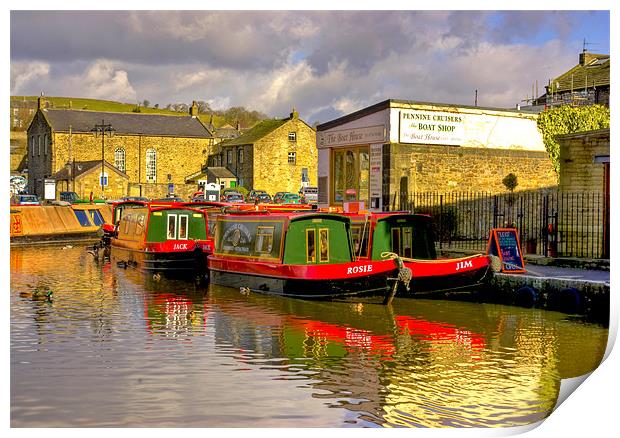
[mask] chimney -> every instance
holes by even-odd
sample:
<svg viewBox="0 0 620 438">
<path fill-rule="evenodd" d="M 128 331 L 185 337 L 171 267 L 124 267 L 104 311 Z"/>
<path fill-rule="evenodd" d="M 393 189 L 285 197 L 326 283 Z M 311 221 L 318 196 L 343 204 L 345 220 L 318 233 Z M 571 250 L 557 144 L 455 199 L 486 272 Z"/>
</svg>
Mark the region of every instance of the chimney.
<svg viewBox="0 0 620 438">
<path fill-rule="evenodd" d="M 582 66 L 588 65 L 591 61 L 595 59 L 595 56 L 587 51 L 588 50 L 585 50 L 579 54 L 579 65 Z"/>
<path fill-rule="evenodd" d="M 44 107 L 45 102 L 44 99 L 44 95 L 42 91 L 40 97 L 38 97 L 37 101 L 37 105 L 38 109 L 43 109 Z"/>
<path fill-rule="evenodd" d="M 193 101 L 191 106 L 190 109 L 190 116 L 195 117 L 197 117 L 198 113 L 198 107 L 196 101 Z"/>
<path fill-rule="evenodd" d="M 299 118 L 299 114 L 295 109 L 293 106 L 292 112 L 290 114 L 290 119 L 297 119 Z"/>
</svg>

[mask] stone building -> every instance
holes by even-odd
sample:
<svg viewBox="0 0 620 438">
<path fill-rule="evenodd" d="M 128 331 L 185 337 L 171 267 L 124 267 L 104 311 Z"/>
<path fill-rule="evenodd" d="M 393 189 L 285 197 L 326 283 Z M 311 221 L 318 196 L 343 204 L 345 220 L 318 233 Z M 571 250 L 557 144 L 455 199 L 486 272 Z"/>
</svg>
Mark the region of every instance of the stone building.
<svg viewBox="0 0 620 438">
<path fill-rule="evenodd" d="M 560 146 L 560 191 L 570 195 L 574 194 L 579 197 L 575 207 L 580 209 L 580 215 L 570 215 L 570 221 L 561 214 L 558 220 L 558 230 L 560 234 L 560 245 L 569 245 L 569 240 L 561 238 L 563 234 L 572 236 L 570 244 L 584 246 L 582 242 L 598 241 L 598 236 L 602 236 L 603 248 L 593 248 L 593 254 L 602 254 L 602 258 L 609 258 L 610 239 L 609 235 L 610 217 L 610 129 L 598 130 L 561 135 L 556 138 Z M 571 248 L 560 246 L 560 251 L 564 254 L 574 252 Z M 581 224 L 573 224 L 571 221 L 578 219 Z"/>
<path fill-rule="evenodd" d="M 86 161 L 72 162 L 51 176 L 56 182 L 56 197 L 58 200 L 60 191 L 74 191 L 82 199 L 89 199 L 91 191 L 94 194 L 101 190 L 102 161 L 98 160 L 93 161 Z M 116 199 L 125 196 L 128 192 L 129 176 L 106 161 L 103 164 L 104 185 L 109 198 Z"/>
<path fill-rule="evenodd" d="M 299 118 L 298 114 L 294 109 L 289 118 L 283 119 L 263 120 L 237 138 L 224 141 L 216 145 L 217 152 L 208 158 L 207 167 L 225 167 L 237 177 L 238 185 L 250 190 L 260 189 L 272 194 L 279 191 L 297 192 L 303 185 L 315 186 L 317 182 L 317 155 L 315 130 Z"/>
<path fill-rule="evenodd" d="M 559 76 L 549 81 L 545 94 L 537 99 L 537 104 L 546 106 L 571 105 L 585 105 L 600 104 L 609 107 L 610 85 L 610 55 L 589 53 L 585 48 L 579 55 L 579 61 L 577 65 Z"/>
<path fill-rule="evenodd" d="M 200 169 L 201 165 L 212 152 L 213 134 L 197 119 L 197 107 L 193 105 L 188 116 L 174 116 L 154 114 L 122 113 L 61 109 L 45 109 L 39 98 L 39 107 L 27 132 L 29 172 L 29 192 L 39 195 L 43 193 L 44 180 L 65 167 L 72 169 L 72 161 L 107 161 L 129 177 L 128 195 L 139 195 L 153 198 L 167 195 L 171 191 L 178 192 L 184 184 L 185 176 Z M 113 136 L 95 136 L 92 130 L 97 125 L 111 125 Z M 98 198 L 111 198 L 110 188 L 103 185 L 94 195 Z"/>
<path fill-rule="evenodd" d="M 480 191 L 498 193 L 507 191 L 501 180 L 509 173 L 515 174 L 519 182 L 517 191 L 557 186 L 557 177 L 536 125 L 537 115 L 513 110 L 497 109 L 390 99 L 317 126 L 319 201 L 320 205 L 340 205 L 348 201 L 361 201 L 373 211 L 379 211 L 400 206 L 413 194 L 423 192 L 471 192 Z"/>
</svg>

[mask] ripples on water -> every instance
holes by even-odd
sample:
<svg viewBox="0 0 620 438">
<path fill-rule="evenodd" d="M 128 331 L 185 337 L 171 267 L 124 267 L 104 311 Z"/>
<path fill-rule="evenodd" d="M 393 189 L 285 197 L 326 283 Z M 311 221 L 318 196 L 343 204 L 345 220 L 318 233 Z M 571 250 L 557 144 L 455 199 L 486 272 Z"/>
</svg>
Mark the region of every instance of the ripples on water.
<svg viewBox="0 0 620 438">
<path fill-rule="evenodd" d="M 496 305 L 486 305 L 446 301 L 396 299 L 391 308 L 372 303 L 314 302 L 255 294 L 241 295 L 238 290 L 220 287 L 198 288 L 191 283 L 164 280 L 156 281 L 134 269 L 96 263 L 82 247 L 11 248 L 11 423 L 13 427 L 100 426 L 240 427 L 486 427 L 524 425 L 546 417 L 555 405 L 560 379 L 591 372 L 601 360 L 607 342 L 607 330 L 599 326 L 576 322 L 561 313 Z M 35 287 L 53 291 L 51 302 L 30 295 Z"/>
</svg>

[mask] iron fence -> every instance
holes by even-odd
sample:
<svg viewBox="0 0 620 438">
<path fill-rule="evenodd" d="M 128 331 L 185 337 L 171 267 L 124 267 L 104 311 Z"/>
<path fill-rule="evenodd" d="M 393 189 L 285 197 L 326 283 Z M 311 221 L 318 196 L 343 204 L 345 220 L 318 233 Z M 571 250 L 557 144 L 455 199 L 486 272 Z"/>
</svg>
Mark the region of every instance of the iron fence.
<svg viewBox="0 0 620 438">
<path fill-rule="evenodd" d="M 603 193 L 572 193 L 544 190 L 527 192 L 510 193 L 498 195 L 485 192 L 417 193 L 397 200 L 395 194 L 390 203 L 391 209 L 407 210 L 416 213 L 428 214 L 432 216 L 439 249 L 456 249 L 485 252 L 491 228 L 516 226 L 524 253 L 556 257 L 609 258 L 608 208 Z"/>
</svg>

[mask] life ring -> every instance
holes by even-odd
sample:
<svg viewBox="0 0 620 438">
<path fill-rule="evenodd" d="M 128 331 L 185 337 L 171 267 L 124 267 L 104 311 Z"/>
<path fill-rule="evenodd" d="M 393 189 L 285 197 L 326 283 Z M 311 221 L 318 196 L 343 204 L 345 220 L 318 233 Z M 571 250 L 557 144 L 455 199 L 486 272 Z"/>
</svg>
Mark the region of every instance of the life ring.
<svg viewBox="0 0 620 438">
<path fill-rule="evenodd" d="M 527 308 L 531 308 L 535 306 L 538 300 L 538 292 L 536 289 L 529 286 L 523 286 L 516 290 L 515 297 L 515 305 Z"/>
</svg>

